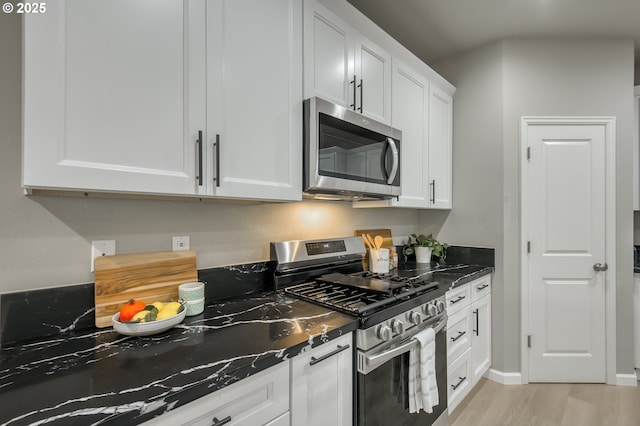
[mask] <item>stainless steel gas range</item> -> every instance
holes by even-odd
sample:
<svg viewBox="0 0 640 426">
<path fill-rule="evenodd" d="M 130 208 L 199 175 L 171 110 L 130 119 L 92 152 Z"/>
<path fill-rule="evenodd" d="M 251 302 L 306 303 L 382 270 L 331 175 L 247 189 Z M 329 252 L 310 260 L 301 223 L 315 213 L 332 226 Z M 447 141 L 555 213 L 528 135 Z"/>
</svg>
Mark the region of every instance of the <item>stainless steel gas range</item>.
<svg viewBox="0 0 640 426">
<path fill-rule="evenodd" d="M 362 269 L 362 259 L 366 249 L 360 237 L 348 237 L 335 239 L 271 243 L 271 259 L 277 262 L 274 279 L 276 288 L 289 294 L 357 317 L 360 324 L 355 336 L 356 355 L 354 360 L 356 391 L 354 398 L 354 424 L 370 426 L 448 425 L 447 404 L 446 314 L 444 294 L 446 289 L 414 270 L 407 271 L 395 270 L 388 274 L 373 274 Z M 424 411 L 410 414 L 408 394 L 409 351 L 419 343 L 413 337 L 427 328 L 433 328 L 435 335 L 435 368 L 439 403 L 433 407 L 431 414 Z"/>
</svg>

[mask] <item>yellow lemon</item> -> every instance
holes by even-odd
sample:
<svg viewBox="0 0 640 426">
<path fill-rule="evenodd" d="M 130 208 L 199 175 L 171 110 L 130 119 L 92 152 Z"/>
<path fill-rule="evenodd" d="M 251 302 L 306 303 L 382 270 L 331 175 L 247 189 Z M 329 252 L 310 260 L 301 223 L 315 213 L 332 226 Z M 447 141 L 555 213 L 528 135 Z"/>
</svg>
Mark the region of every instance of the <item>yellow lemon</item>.
<svg viewBox="0 0 640 426">
<path fill-rule="evenodd" d="M 163 302 L 156 301 L 151 304 L 156 307 L 159 310 L 157 311 L 161 311 L 165 305 Z"/>
<path fill-rule="evenodd" d="M 146 322 L 145 321 L 145 319 L 149 312 L 148 310 L 142 310 L 134 315 L 131 320 L 132 321 Z"/>
</svg>

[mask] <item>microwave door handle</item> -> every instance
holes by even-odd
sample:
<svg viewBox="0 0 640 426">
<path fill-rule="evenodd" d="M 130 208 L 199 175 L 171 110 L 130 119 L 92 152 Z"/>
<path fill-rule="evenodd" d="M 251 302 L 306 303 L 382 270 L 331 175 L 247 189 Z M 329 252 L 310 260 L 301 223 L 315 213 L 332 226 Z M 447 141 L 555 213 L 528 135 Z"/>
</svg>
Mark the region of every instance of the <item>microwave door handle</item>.
<svg viewBox="0 0 640 426">
<path fill-rule="evenodd" d="M 395 179 L 398 170 L 399 160 L 399 154 L 397 146 L 395 142 L 391 137 L 387 137 L 387 141 L 388 145 L 391 149 L 393 161 L 391 171 L 388 175 L 387 184 L 391 185 Z"/>
</svg>

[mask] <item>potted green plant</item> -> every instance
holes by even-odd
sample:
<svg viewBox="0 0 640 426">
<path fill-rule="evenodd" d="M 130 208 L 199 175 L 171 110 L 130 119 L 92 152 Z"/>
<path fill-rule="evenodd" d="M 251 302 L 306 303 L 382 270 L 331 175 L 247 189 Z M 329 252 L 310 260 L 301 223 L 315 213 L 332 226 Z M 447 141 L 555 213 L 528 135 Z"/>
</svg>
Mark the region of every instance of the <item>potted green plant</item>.
<svg viewBox="0 0 640 426">
<path fill-rule="evenodd" d="M 430 234 L 426 237 L 423 233 L 419 235 L 413 234 L 408 238 L 408 242 L 403 247 L 402 252 L 406 263 L 407 257 L 415 254 L 417 263 L 430 263 L 432 255 L 438 258 L 438 263 L 443 263 L 445 259 L 448 246 L 446 243 L 441 243 Z"/>
</svg>

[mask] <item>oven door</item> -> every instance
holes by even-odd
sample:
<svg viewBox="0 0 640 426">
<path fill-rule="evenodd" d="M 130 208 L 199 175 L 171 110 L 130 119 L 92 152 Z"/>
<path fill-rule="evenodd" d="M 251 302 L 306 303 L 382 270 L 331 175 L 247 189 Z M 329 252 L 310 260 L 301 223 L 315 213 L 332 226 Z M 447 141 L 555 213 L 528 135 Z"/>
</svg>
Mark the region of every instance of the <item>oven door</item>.
<svg viewBox="0 0 640 426">
<path fill-rule="evenodd" d="M 446 316 L 434 325 L 436 348 L 435 358 L 436 378 L 439 396 L 439 404 L 433 408 L 433 413 L 427 413 L 422 410 L 418 413 L 409 414 L 408 389 L 409 353 L 412 346 L 411 340 L 404 339 L 401 343 L 394 345 L 381 351 L 372 350 L 366 353 L 359 351 L 358 356 L 359 365 L 357 379 L 357 424 L 361 426 L 403 426 L 414 425 L 427 426 L 448 424 L 447 401 Z"/>
</svg>

